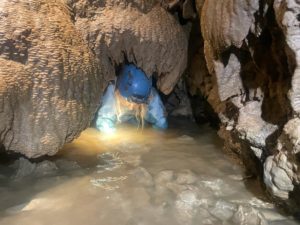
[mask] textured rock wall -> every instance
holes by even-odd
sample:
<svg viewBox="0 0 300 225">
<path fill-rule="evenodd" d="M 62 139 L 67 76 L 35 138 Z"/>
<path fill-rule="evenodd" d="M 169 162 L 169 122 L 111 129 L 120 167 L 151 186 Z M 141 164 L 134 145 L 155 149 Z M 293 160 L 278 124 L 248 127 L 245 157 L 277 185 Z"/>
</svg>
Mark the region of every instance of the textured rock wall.
<svg viewBox="0 0 300 225">
<path fill-rule="evenodd" d="M 108 80 L 115 78 L 115 68 L 126 60 L 136 63 L 140 67 L 150 76 L 154 74 L 158 81 L 158 88 L 165 94 L 170 93 L 187 66 L 188 32 L 170 12 L 176 12 L 181 22 L 185 23 L 187 19 L 195 18 L 192 1 L 166 0 L 106 0 L 102 1 L 90 0 L 1 0 L 0 6 L 0 141 L 6 149 L 22 153 L 29 157 L 55 154 L 64 143 L 72 140 L 89 124 L 98 105 L 101 93 Z M 269 191 L 277 198 L 285 200 L 298 195 L 299 183 L 300 91 L 299 85 L 300 73 L 300 28 L 300 2 L 296 0 L 196 0 L 196 6 L 201 25 L 201 33 L 195 43 L 191 42 L 191 46 L 199 46 L 190 64 L 188 81 L 190 93 L 207 99 L 221 120 L 220 135 L 225 141 L 225 148 L 238 156 L 252 172 L 260 175 Z"/>
<path fill-rule="evenodd" d="M 63 1 L 49 0 L 30 1 L 26 0 L 2 0 L 0 4 L 0 135 L 0 141 L 7 149 L 22 153 L 29 157 L 36 157 L 47 154 L 52 156 L 66 141 L 70 141 L 75 137 L 87 126 L 93 115 L 100 97 L 99 91 L 102 77 L 95 64 L 94 56 L 77 31 L 71 20 L 69 11 Z"/>
<path fill-rule="evenodd" d="M 196 94 L 204 96 L 218 114 L 221 121 L 221 126 L 219 132 L 220 136 L 225 140 L 225 149 L 233 153 L 243 160 L 248 169 L 262 177 L 267 188 L 274 197 L 283 200 L 287 200 L 299 190 L 299 155 L 300 123 L 299 112 L 300 108 L 299 99 L 299 79 L 300 11 L 300 2 L 295 0 L 270 1 L 256 0 L 239 1 L 235 0 L 208 0 L 204 1 L 198 0 L 196 5 L 201 22 L 201 29 L 203 40 L 199 38 L 200 46 L 191 63 L 188 80 L 191 94 Z"/>
<path fill-rule="evenodd" d="M 77 1 L 73 3 L 76 14 L 76 27 L 81 31 L 88 42 L 91 48 L 100 59 L 105 79 L 106 80 L 115 79 L 115 67 L 124 62 L 125 57 L 129 62 L 133 62 L 141 68 L 150 76 L 155 72 L 158 76 L 158 88 L 166 94 L 170 93 L 184 71 L 187 63 L 187 57 L 188 35 L 180 25 L 173 15 L 170 14 L 154 1 L 122 1 L 108 0 L 103 2 L 96 8 L 93 7 L 97 1 Z"/>
<path fill-rule="evenodd" d="M 184 16 L 188 17 L 190 3 L 179 1 L 111 0 L 102 1 L 90 0 L 0 0 L 0 142 L 6 149 L 21 153 L 29 157 L 36 157 L 55 154 L 64 143 L 72 140 L 84 129 L 88 126 L 99 104 L 102 91 L 108 80 L 115 78 L 115 67 L 127 60 L 135 63 L 143 69 L 149 76 L 154 73 L 158 80 L 158 88 L 165 93 L 169 93 L 173 88 L 185 69 L 187 61 L 188 34 L 172 14 L 166 11 L 171 6 L 186 9 Z"/>
</svg>

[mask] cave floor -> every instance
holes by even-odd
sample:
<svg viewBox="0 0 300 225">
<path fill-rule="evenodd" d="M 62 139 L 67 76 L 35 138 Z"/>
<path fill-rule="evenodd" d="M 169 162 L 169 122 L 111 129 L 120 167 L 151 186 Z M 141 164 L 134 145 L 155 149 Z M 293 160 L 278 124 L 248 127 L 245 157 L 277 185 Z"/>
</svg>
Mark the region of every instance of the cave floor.
<svg viewBox="0 0 300 225">
<path fill-rule="evenodd" d="M 91 128 L 84 131 L 80 137 L 72 143 L 65 146 L 58 155 L 41 161 L 31 162 L 25 159 L 18 159 L 5 165 L 0 165 L 0 224 L 45 225 L 61 224 L 66 225 L 100 224 L 107 225 L 146 225 L 150 224 L 171 225 L 183 224 L 188 225 L 217 225 L 246 224 L 252 225 L 298 224 L 293 219 L 279 213 L 275 206 L 270 202 L 266 201 L 260 190 L 253 193 L 255 185 L 245 181 L 241 167 L 233 162 L 221 151 L 222 143 L 213 129 L 207 126 L 199 127 L 187 119 L 175 119 L 171 124 L 170 129 L 164 133 L 147 128 L 142 131 L 131 127 L 120 127 L 116 135 L 103 135 Z"/>
</svg>

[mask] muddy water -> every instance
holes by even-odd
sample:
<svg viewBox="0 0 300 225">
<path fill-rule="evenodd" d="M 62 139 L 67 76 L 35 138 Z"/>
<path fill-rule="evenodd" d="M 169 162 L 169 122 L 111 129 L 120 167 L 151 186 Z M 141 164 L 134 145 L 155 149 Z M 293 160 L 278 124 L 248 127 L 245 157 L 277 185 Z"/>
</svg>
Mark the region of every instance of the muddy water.
<svg viewBox="0 0 300 225">
<path fill-rule="evenodd" d="M 228 159 L 221 151 L 222 142 L 218 138 L 215 131 L 207 126 L 197 127 L 191 122 L 183 120 L 176 120 L 168 131 L 163 133 L 147 128 L 142 132 L 131 127 L 120 127 L 115 135 L 103 135 L 91 128 L 82 133 L 80 137 L 72 143 L 65 146 L 57 156 L 45 162 L 12 162 L 9 167 L 2 165 L 0 169 L 0 224 L 33 225 L 66 225 L 70 224 L 75 225 L 146 225 L 150 224 L 171 225 L 183 224 L 198 225 L 210 224 L 215 225 L 247 224 L 251 225 L 278 224 L 297 224 L 293 219 L 282 215 L 278 212 L 272 203 L 265 201 L 263 196 L 258 193 L 252 193 L 245 185 L 241 168 Z"/>
</svg>

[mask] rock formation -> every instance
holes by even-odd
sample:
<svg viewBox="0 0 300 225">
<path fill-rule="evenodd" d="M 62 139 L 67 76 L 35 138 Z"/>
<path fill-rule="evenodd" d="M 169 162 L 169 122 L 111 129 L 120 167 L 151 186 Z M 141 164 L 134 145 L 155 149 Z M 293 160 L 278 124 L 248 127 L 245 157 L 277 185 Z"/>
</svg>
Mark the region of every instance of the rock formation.
<svg viewBox="0 0 300 225">
<path fill-rule="evenodd" d="M 193 0 L 106 0 L 102 1 L 90 0 L 1 0 L 0 8 L 0 141 L 6 149 L 21 153 L 29 157 L 36 157 L 55 154 L 64 143 L 73 140 L 82 130 L 88 126 L 99 104 L 102 92 L 108 81 L 115 78 L 115 69 L 126 61 L 135 63 L 145 71 L 148 76 L 156 76 L 158 88 L 165 94 L 169 94 L 189 64 L 187 81 L 190 94 L 206 100 L 218 116 L 221 122 L 219 134 L 225 141 L 225 149 L 233 153 L 242 160 L 247 168 L 261 177 L 270 193 L 278 199 L 286 200 L 295 195 L 299 189 L 300 113 L 300 46 L 300 0 L 196 0 L 195 4 L 200 22 L 199 28 L 201 32 L 190 42 L 190 46 L 197 48 L 188 63 L 188 49 L 189 29 L 181 24 L 196 17 Z"/>
<path fill-rule="evenodd" d="M 69 9 L 62 1 L 50 0 L 33 1 L 21 0 L 12 1 L 4 0 L 0 3 L 0 113 L 0 141 L 6 149 L 22 153 L 29 157 L 36 157 L 47 154 L 54 155 L 64 143 L 70 141 L 80 133 L 90 122 L 100 99 L 100 90 L 102 79 L 102 74 L 95 62 L 94 56 L 71 21 Z"/>
<path fill-rule="evenodd" d="M 115 68 L 126 60 L 136 63 L 140 67 L 150 76 L 156 74 L 159 89 L 166 94 L 170 93 L 186 67 L 187 57 L 188 34 L 173 15 L 169 14 L 157 1 L 126 1 L 119 0 L 95 1 L 79 0 L 66 2 L 58 0 L 3 0 L 0 4 L 0 133 L 0 141 L 6 149 L 21 153 L 29 157 L 36 157 L 55 154 L 64 143 L 72 141 L 79 133 L 89 125 L 98 106 L 103 89 L 106 85 L 108 80 L 115 78 Z"/>
<path fill-rule="evenodd" d="M 298 76 L 299 72 L 300 2 L 293 0 L 263 1 L 256 0 L 242 1 L 228 0 L 220 1 L 216 0 L 204 1 L 198 0 L 197 9 L 200 16 L 203 41 L 199 37 L 200 46 L 191 63 L 188 80 L 190 93 L 204 96 L 218 115 L 221 121 L 219 133 L 225 142 L 225 149 L 235 153 L 253 173 L 262 177 L 265 184 L 270 193 L 278 199 L 285 200 L 297 192 L 299 185 L 299 156 L 298 158 L 300 121 L 299 114 L 299 93 Z"/>
<path fill-rule="evenodd" d="M 157 84 L 159 89 L 166 94 L 170 93 L 182 74 L 186 66 L 187 60 L 187 45 L 188 35 L 175 18 L 154 1 L 122 1 L 108 0 L 103 2 L 96 9 L 92 8 L 97 1 L 75 1 L 73 4 L 76 12 L 75 23 L 77 28 L 82 32 L 84 37 L 88 42 L 90 47 L 99 59 L 101 59 L 102 70 L 104 74 L 105 80 L 115 79 L 115 67 L 120 64 L 126 59 L 130 62 L 133 62 L 145 71 L 147 75 L 157 74 L 158 82 Z"/>
</svg>

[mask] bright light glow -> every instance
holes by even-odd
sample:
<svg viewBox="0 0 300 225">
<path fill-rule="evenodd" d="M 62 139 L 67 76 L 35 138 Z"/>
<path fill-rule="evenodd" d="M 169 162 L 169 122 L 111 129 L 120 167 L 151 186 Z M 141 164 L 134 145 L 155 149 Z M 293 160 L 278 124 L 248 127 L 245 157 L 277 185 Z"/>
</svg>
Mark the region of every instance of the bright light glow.
<svg viewBox="0 0 300 225">
<path fill-rule="evenodd" d="M 126 126 L 122 125 L 117 127 L 115 131 L 111 133 L 107 133 L 101 132 L 94 128 L 89 128 L 82 132 L 80 136 L 71 143 L 66 144 L 62 149 L 61 153 L 68 152 L 68 154 L 77 155 L 82 155 L 91 156 L 102 152 L 106 152 L 114 150 L 116 145 L 125 145 L 128 143 L 144 143 L 150 142 L 154 139 L 157 140 L 166 138 L 166 134 L 162 132 L 158 132 L 151 128 L 146 128 L 137 130 L 136 126 Z"/>
<path fill-rule="evenodd" d="M 110 126 L 109 124 L 105 123 L 103 125 L 102 123 L 101 130 L 105 135 L 110 135 L 115 133 L 116 131 L 116 129 L 115 128 Z"/>
</svg>

